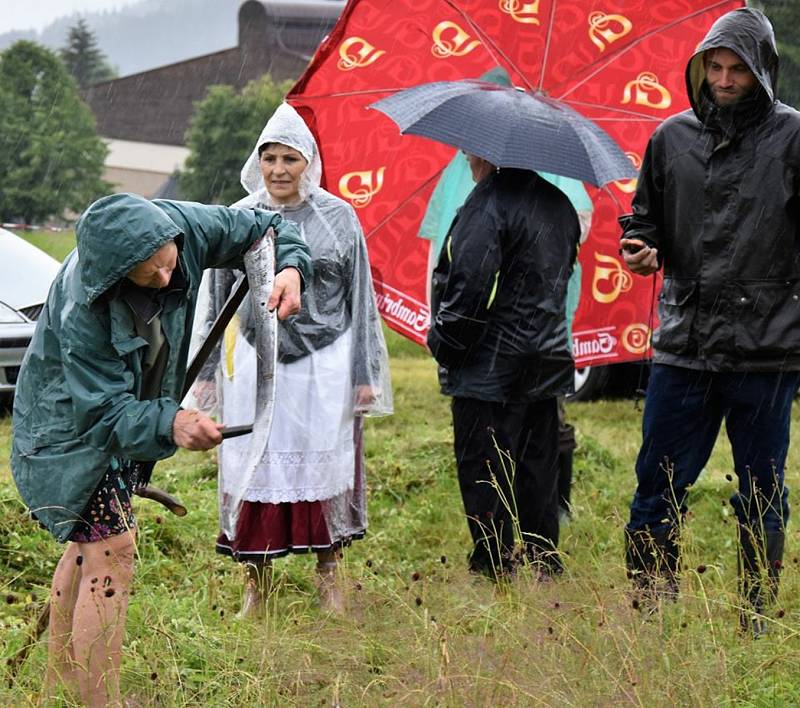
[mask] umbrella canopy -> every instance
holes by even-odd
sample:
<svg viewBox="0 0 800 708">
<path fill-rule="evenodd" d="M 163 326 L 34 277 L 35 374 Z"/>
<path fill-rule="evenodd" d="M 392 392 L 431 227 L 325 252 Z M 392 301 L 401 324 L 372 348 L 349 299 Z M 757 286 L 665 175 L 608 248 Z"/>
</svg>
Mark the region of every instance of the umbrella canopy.
<svg viewBox="0 0 800 708">
<path fill-rule="evenodd" d="M 649 136 L 663 119 L 690 107 L 684 81 L 685 64 L 716 18 L 745 4 L 742 0 L 457 0 L 350 0 L 337 23 L 288 97 L 306 121 L 320 144 L 325 187 L 352 204 L 365 230 L 380 311 L 391 328 L 423 343 L 429 315 L 426 294 L 429 243 L 422 225 L 438 221 L 426 218 L 430 200 L 456 153 L 452 147 L 412 135 L 401 135 L 389 117 L 366 107 L 379 100 L 425 82 L 477 79 L 501 71 L 509 84 L 545 93 L 599 124 L 623 149 L 638 169 Z M 600 190 L 587 186 L 593 207 L 592 230 L 579 255 L 582 266 L 582 298 L 572 330 L 577 364 L 642 359 L 648 349 L 652 284 L 645 278 L 631 278 L 619 256 L 617 215 L 629 210 L 636 180 L 623 178 Z M 449 191 L 439 202 L 452 206 Z"/>
<path fill-rule="evenodd" d="M 404 134 L 418 135 L 451 145 L 478 156 L 499 167 L 511 167 L 548 172 L 591 183 L 598 186 L 617 180 L 634 178 L 637 172 L 626 155 L 600 127 L 567 106 L 542 95 L 483 81 L 467 80 L 451 82 L 433 82 L 399 92 L 370 106 L 391 118 Z"/>
</svg>

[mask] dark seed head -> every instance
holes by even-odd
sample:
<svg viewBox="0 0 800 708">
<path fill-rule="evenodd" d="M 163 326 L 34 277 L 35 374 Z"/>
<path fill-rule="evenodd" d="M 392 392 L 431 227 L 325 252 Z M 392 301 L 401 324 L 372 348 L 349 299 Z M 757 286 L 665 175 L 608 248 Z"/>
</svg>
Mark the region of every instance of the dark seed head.
<svg viewBox="0 0 800 708">
<path fill-rule="evenodd" d="M 417 606 L 421 606 L 423 602 L 422 598 L 420 597 L 416 597 L 415 601 Z"/>
<path fill-rule="evenodd" d="M 91 587 L 90 590 L 93 594 L 94 593 L 96 589 L 95 587 Z"/>
<path fill-rule="evenodd" d="M 367 559 L 366 563 L 366 567 L 371 568 L 373 564 L 373 562 L 371 559 Z"/>
<path fill-rule="evenodd" d="M 110 597 L 114 596 L 115 592 L 115 589 L 110 587 L 105 590 L 105 596 L 110 598 Z"/>
<path fill-rule="evenodd" d="M 106 550 L 105 552 L 105 556 L 110 556 L 110 550 Z"/>
<path fill-rule="evenodd" d="M 785 615 L 785 610 L 783 609 L 779 609 L 776 614 L 778 618 L 783 618 Z"/>
<path fill-rule="evenodd" d="M 681 624 L 681 628 L 685 628 L 684 629 L 688 626 L 686 622 L 682 622 Z"/>
<path fill-rule="evenodd" d="M 358 591 L 362 590 L 362 586 L 361 584 L 357 582 L 355 585 L 356 590 L 358 590 Z"/>
<path fill-rule="evenodd" d="M 444 554 L 440 557 L 440 561 L 442 564 L 446 564 L 447 560 L 447 558 Z"/>
<path fill-rule="evenodd" d="M 547 632 L 548 630 L 548 634 L 552 635 L 554 632 L 554 630 L 552 626 L 549 626 Z"/>
<path fill-rule="evenodd" d="M 6 600 L 7 604 L 12 604 L 14 603 L 16 598 L 11 594 L 6 595 Z M 57 591 L 57 595 L 60 595 L 60 591 Z"/>
<path fill-rule="evenodd" d="M 80 555 L 78 555 L 75 561 L 77 566 L 81 566 L 83 562 L 83 557 Z"/>
<path fill-rule="evenodd" d="M 225 614 L 225 610 L 224 609 L 220 609 L 219 614 L 221 618 L 223 618 Z"/>
<path fill-rule="evenodd" d="M 776 570 L 780 570 L 782 567 L 782 561 L 779 559 L 777 559 L 773 561 L 773 566 Z"/>
<path fill-rule="evenodd" d="M 488 519 L 493 519 L 493 513 L 492 511 L 488 511 L 485 513 L 485 517 Z"/>
<path fill-rule="evenodd" d="M 98 578 L 96 577 L 95 577 L 91 579 L 91 583 L 94 584 L 98 582 Z"/>
<path fill-rule="evenodd" d="M 156 672 L 152 672 L 150 675 L 151 682 L 152 681 L 156 681 L 158 677 L 158 675 Z"/>
<path fill-rule="evenodd" d="M 420 579 L 420 573 L 416 571 L 412 574 L 412 580 L 416 582 L 417 581 Z"/>
<path fill-rule="evenodd" d="M 217 605 L 215 604 L 213 604 L 211 608 L 213 612 L 217 610 Z"/>
<path fill-rule="evenodd" d="M 636 610 L 640 610 L 640 603 L 638 599 L 634 598 L 632 601 L 632 608 Z"/>
<path fill-rule="evenodd" d="M 701 564 L 697 566 L 696 570 L 698 574 L 704 574 L 707 568 L 706 565 L 702 564 Z"/>
<path fill-rule="evenodd" d="M 155 518 L 155 523 L 157 524 L 161 524 L 163 519 L 162 518 L 159 514 Z"/>
<path fill-rule="evenodd" d="M 559 609 L 560 608 L 560 604 L 557 600 L 555 603 L 554 601 L 554 607 L 555 609 Z"/>
</svg>

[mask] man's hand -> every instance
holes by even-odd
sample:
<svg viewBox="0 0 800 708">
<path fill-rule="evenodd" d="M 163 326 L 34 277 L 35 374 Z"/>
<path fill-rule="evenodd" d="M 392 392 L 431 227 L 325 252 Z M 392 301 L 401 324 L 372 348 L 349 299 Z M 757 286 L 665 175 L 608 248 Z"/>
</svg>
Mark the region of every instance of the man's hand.
<svg viewBox="0 0 800 708">
<path fill-rule="evenodd" d="M 649 247 L 641 241 L 637 239 L 628 239 L 622 238 L 621 243 L 622 255 L 625 262 L 628 267 L 633 273 L 646 276 L 656 272 L 659 268 L 657 249 Z"/>
<path fill-rule="evenodd" d="M 219 430 L 222 426 L 216 423 L 209 417 L 195 410 L 179 410 L 174 419 L 172 432 L 174 445 L 190 450 L 208 450 L 222 443 L 222 436 Z"/>
<path fill-rule="evenodd" d="M 266 307 L 271 311 L 278 307 L 277 316 L 282 320 L 300 311 L 301 305 L 301 277 L 299 272 L 296 268 L 290 267 L 282 270 L 276 274 L 273 290 Z"/>
</svg>

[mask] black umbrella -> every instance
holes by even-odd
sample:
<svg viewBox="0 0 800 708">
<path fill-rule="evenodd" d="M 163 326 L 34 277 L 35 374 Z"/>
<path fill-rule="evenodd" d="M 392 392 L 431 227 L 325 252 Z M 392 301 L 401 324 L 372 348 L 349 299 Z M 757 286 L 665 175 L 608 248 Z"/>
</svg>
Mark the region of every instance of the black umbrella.
<svg viewBox="0 0 800 708">
<path fill-rule="evenodd" d="M 425 137 L 454 146 L 478 156 L 499 167 L 513 167 L 547 172 L 573 178 L 600 186 L 611 181 L 634 178 L 638 174 L 627 156 L 608 134 L 597 125 L 564 104 L 540 94 L 476 80 L 425 83 L 395 94 L 370 105 L 394 121 L 403 133 Z"/>
</svg>

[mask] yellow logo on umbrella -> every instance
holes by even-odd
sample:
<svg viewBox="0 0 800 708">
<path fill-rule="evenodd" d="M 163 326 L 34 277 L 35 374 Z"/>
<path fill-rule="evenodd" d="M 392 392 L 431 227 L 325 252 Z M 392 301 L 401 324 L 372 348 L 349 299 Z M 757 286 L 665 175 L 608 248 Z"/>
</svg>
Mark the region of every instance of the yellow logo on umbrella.
<svg viewBox="0 0 800 708">
<path fill-rule="evenodd" d="M 363 38 L 359 37 L 351 37 L 342 42 L 339 48 L 339 52 L 340 58 L 337 64 L 338 68 L 343 71 L 347 71 L 370 65 L 386 53 L 386 51 L 377 49 Z"/>
<path fill-rule="evenodd" d="M 651 331 L 645 324 L 639 323 L 635 323 L 626 327 L 621 336 L 621 341 L 624 348 L 629 352 L 635 354 L 644 354 L 650 346 Z"/>
<path fill-rule="evenodd" d="M 635 192 L 638 182 L 637 178 L 630 178 L 632 179 L 614 181 L 614 184 L 618 189 L 627 194 Z M 640 157 L 636 153 L 630 152 L 625 152 L 626 156 L 630 159 L 636 170 L 640 170 L 642 161 Z"/>
<path fill-rule="evenodd" d="M 373 196 L 382 189 L 384 179 L 385 165 L 377 170 L 359 171 L 348 173 L 341 177 L 339 184 L 339 191 L 342 196 L 350 201 L 355 208 L 364 208 L 371 202 Z"/>
<path fill-rule="evenodd" d="M 499 5 L 501 11 L 511 16 L 515 21 L 525 24 L 540 24 L 540 20 L 538 19 L 540 0 L 534 0 L 534 2 L 523 3 L 521 0 L 500 0 Z"/>
<path fill-rule="evenodd" d="M 667 109 L 671 104 L 671 96 L 668 90 L 660 84 L 656 75 L 650 72 L 643 72 L 634 80 L 627 83 L 624 89 L 622 104 L 626 104 L 632 101 L 636 104 L 656 109 Z"/>
<path fill-rule="evenodd" d="M 605 50 L 607 46 L 617 41 L 630 33 L 633 27 L 631 22 L 627 17 L 617 14 L 607 14 L 597 11 L 592 13 L 588 16 L 589 28 L 589 36 L 592 42 L 599 48 L 601 52 Z"/>
<path fill-rule="evenodd" d="M 632 277 L 622 266 L 616 258 L 595 252 L 595 259 L 599 265 L 595 266 L 592 288 L 592 293 L 595 301 L 604 304 L 609 304 L 615 301 L 621 293 L 626 292 L 632 288 Z M 600 288 L 603 283 L 609 283 L 611 288 Z"/>
<path fill-rule="evenodd" d="M 442 21 L 434 29 L 432 34 L 434 43 L 432 50 L 433 55 L 438 58 L 446 58 L 452 56 L 463 56 L 472 51 L 482 43 L 478 40 L 475 40 L 464 30 L 457 24 L 451 21 Z"/>
</svg>

